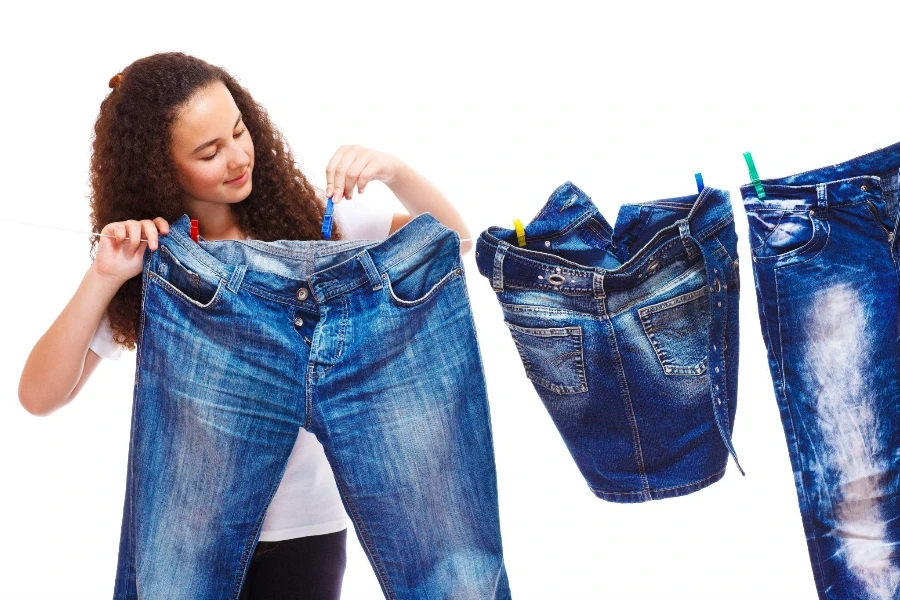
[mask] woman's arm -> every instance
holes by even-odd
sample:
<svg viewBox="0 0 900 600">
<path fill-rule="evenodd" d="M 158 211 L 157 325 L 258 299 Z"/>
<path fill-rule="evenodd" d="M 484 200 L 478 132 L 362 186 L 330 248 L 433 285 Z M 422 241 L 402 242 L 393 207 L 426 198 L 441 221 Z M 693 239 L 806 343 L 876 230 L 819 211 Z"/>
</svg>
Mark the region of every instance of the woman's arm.
<svg viewBox="0 0 900 600">
<path fill-rule="evenodd" d="M 36 343 L 27 360 L 20 379 L 18 390 L 20 403 L 30 413 L 45 417 L 72 400 L 87 380 L 101 359 L 88 348 L 106 308 L 121 284 L 97 272 L 93 265 L 87 271 L 73 297 L 47 331 Z"/>
<path fill-rule="evenodd" d="M 359 146 L 341 146 L 330 161 L 326 170 L 326 195 L 338 202 L 343 198 L 352 198 L 354 186 L 362 194 L 367 184 L 373 180 L 382 181 L 390 188 L 409 213 L 408 218 L 395 214 L 391 228 L 391 233 L 417 215 L 428 212 L 447 227 L 455 230 L 462 239 L 469 239 L 471 235 L 460 214 L 444 195 L 428 180 L 404 162 L 394 156 Z M 472 248 L 471 241 L 461 242 L 460 251 L 464 255 Z"/>
<path fill-rule="evenodd" d="M 168 223 L 159 217 L 153 220 L 133 220 L 111 223 L 105 226 L 102 232 L 115 238 L 101 237 L 96 257 L 75 293 L 56 320 L 34 346 L 24 366 L 18 389 L 20 403 L 32 415 L 46 416 L 71 401 L 81 389 L 101 359 L 97 354 L 89 350 L 90 343 L 110 302 L 124 282 L 142 272 L 144 251 L 148 246 L 155 250 L 158 246 L 158 234 L 168 234 Z M 143 235 L 148 242 L 140 241 Z"/>
</svg>

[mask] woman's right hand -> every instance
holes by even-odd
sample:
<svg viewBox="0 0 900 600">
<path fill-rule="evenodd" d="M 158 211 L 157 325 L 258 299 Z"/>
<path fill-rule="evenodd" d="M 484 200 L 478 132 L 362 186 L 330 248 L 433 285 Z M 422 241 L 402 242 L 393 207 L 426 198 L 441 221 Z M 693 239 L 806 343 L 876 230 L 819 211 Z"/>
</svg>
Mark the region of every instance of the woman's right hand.
<svg viewBox="0 0 900 600">
<path fill-rule="evenodd" d="M 154 219 L 130 220 L 108 223 L 100 233 L 116 237 L 100 237 L 97 253 L 91 268 L 104 277 L 122 283 L 141 273 L 143 266 L 144 253 L 148 245 L 153 252 L 158 248 L 158 236 L 167 234 L 169 230 L 169 223 L 160 216 Z M 142 237 L 148 241 L 141 241 Z"/>
</svg>

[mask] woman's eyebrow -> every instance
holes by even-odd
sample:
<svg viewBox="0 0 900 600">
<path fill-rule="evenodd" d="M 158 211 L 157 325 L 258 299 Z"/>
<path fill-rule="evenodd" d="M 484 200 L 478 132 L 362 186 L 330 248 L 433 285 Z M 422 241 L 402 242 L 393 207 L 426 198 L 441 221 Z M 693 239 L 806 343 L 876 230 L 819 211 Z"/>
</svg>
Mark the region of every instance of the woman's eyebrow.
<svg viewBox="0 0 900 600">
<path fill-rule="evenodd" d="M 216 139 L 206 142 L 197 147 L 191 154 L 194 154 L 209 146 L 214 144 L 220 140 L 217 137 Z M 238 117 L 233 127 L 237 127 L 240 122 L 243 114 L 239 113 Z"/>
</svg>

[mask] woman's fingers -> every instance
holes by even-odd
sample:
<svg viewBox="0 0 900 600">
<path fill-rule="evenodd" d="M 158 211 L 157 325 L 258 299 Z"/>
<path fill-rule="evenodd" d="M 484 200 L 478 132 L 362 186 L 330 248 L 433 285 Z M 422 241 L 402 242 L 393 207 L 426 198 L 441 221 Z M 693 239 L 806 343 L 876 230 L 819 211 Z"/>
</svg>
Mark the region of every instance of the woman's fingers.
<svg viewBox="0 0 900 600">
<path fill-rule="evenodd" d="M 156 250 L 158 245 L 158 233 L 156 224 L 151 220 L 147 219 L 141 221 L 145 235 L 144 237 L 147 239 L 147 243 L 151 250 Z"/>
<path fill-rule="evenodd" d="M 326 168 L 326 180 L 327 184 L 326 193 L 326 197 L 331 197 L 334 201 L 338 201 L 337 194 L 338 183 L 336 171 L 348 148 L 347 146 L 340 146 L 330 160 Z M 343 186 L 343 174 L 341 174 L 340 185 Z"/>
<path fill-rule="evenodd" d="M 169 224 L 163 217 L 158 217 L 152 220 L 155 224 L 157 229 L 161 235 L 166 235 L 169 231 Z"/>
<path fill-rule="evenodd" d="M 369 182 L 375 178 L 381 170 L 381 166 L 377 160 L 369 160 L 361 171 L 357 180 L 357 188 L 360 194 L 364 193 L 365 188 Z"/>
<path fill-rule="evenodd" d="M 142 222 L 135 220 L 125 220 L 125 225 L 129 240 L 128 243 L 128 249 L 130 254 L 134 254 L 141 243 Z"/>
</svg>

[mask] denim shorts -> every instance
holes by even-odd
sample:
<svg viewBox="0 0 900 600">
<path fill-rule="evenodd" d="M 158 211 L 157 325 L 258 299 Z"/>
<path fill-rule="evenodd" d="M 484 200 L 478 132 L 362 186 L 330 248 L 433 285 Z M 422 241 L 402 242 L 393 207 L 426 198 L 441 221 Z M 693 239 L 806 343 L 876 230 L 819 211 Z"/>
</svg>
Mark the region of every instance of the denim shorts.
<svg viewBox="0 0 900 600">
<path fill-rule="evenodd" d="M 145 253 L 131 434 L 115 593 L 115 599 L 237 600 L 270 502 L 281 480 L 300 427 L 312 432 L 323 445 L 344 504 L 387 599 L 453 598 L 474 599 L 511 597 L 501 550 L 494 454 L 483 369 L 456 234 L 427 213 L 416 217 L 384 241 L 192 241 L 187 214 L 172 223 L 156 251 Z"/>
<path fill-rule="evenodd" d="M 622 206 L 613 229 L 584 192 L 568 181 L 555 190 L 538 215 L 524 228 L 526 245 L 519 247 L 515 230 L 491 226 L 477 239 L 476 260 L 480 273 L 490 280 L 522 364 L 592 492 L 602 499 L 617 502 L 639 502 L 689 494 L 722 478 L 730 451 L 734 455 L 731 439 L 737 396 L 739 287 L 735 229 L 728 193 L 707 187 L 698 195 Z"/>
<path fill-rule="evenodd" d="M 898 335 L 900 328 L 900 251 L 897 240 L 900 143 L 838 164 L 782 178 L 761 181 L 765 197 L 760 199 L 753 184 L 740 188 L 748 218 L 760 323 L 791 461 L 814 577 L 820 598 L 860 598 L 885 600 L 900 598 L 900 358 Z"/>
</svg>

